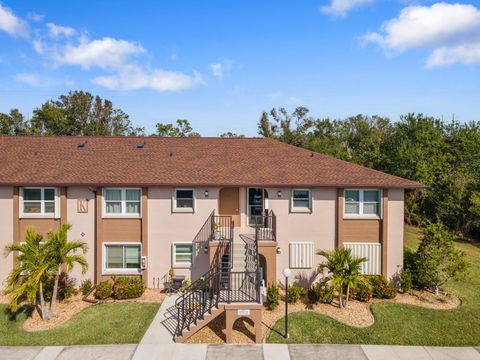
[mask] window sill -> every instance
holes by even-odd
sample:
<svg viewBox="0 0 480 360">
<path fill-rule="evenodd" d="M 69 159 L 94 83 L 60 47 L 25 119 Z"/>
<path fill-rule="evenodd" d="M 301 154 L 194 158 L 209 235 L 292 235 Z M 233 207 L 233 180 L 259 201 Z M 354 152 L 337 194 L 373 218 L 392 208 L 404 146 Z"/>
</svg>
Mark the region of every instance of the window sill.
<svg viewBox="0 0 480 360">
<path fill-rule="evenodd" d="M 59 217 L 54 215 L 40 214 L 37 215 L 33 214 L 22 214 L 20 217 L 20 219 L 59 219 Z"/>
<path fill-rule="evenodd" d="M 122 269 L 111 269 L 109 270 L 104 270 L 102 271 L 102 275 L 107 275 L 105 276 L 112 275 L 141 275 L 142 270 L 141 269 L 135 270 L 137 269 L 128 269 L 130 270 Z"/>
<path fill-rule="evenodd" d="M 194 209 L 192 208 L 175 208 L 171 211 L 174 213 L 192 213 L 192 214 L 194 213 Z"/>
<path fill-rule="evenodd" d="M 178 269 L 190 269 L 192 268 L 192 264 L 175 264 L 174 263 L 173 268 Z"/>
<path fill-rule="evenodd" d="M 119 215 L 111 214 L 106 214 L 102 216 L 102 218 L 107 219 L 141 219 L 142 217 L 143 216 L 136 214 L 138 215 L 131 214 L 133 215 L 123 214 L 117 214 Z"/>
<path fill-rule="evenodd" d="M 379 220 L 383 219 L 379 216 L 371 215 L 345 215 L 344 214 L 343 219 L 352 220 L 356 220 L 354 219 L 361 220 Z"/>
<path fill-rule="evenodd" d="M 312 213 L 312 209 L 308 208 L 291 208 L 290 211 L 290 213 L 295 213 L 306 214 L 310 214 Z"/>
</svg>

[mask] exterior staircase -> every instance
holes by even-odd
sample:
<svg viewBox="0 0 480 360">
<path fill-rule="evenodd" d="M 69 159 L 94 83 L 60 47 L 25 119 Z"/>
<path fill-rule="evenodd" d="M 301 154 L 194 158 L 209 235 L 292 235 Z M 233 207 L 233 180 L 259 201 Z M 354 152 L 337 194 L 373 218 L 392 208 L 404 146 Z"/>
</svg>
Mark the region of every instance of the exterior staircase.
<svg viewBox="0 0 480 360">
<path fill-rule="evenodd" d="M 209 271 L 190 285 L 176 301 L 171 310 L 176 318 L 176 327 L 174 331 L 174 341 L 183 342 L 225 311 L 225 304 L 240 303 L 261 304 L 260 287 L 260 270 L 258 266 L 259 257 L 258 244 L 259 239 L 265 240 L 265 225 L 269 221 L 275 223 L 274 213 L 264 216 L 260 216 L 255 227 L 244 229 L 235 228 L 231 216 L 216 216 L 213 211 L 198 233 L 195 241 L 207 242 L 212 241 L 218 241 L 222 243 L 221 247 L 222 251 L 217 253 Z M 267 229 L 270 233 L 274 233 L 275 227 Z M 217 232 L 221 228 L 221 237 Z"/>
</svg>

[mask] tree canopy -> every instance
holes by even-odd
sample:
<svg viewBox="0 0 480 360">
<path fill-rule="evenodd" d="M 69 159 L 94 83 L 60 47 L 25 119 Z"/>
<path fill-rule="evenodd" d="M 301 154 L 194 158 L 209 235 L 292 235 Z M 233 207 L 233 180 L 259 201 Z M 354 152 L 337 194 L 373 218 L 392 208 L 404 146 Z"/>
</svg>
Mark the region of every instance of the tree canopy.
<svg viewBox="0 0 480 360">
<path fill-rule="evenodd" d="M 358 115 L 344 119 L 314 118 L 310 116 L 308 108 L 299 107 L 289 114 L 283 107 L 262 113 L 258 125 L 258 131 L 260 135 L 319 152 L 375 169 L 423 183 L 428 188 L 418 191 L 408 191 L 406 195 L 406 220 L 414 224 L 441 221 L 451 230 L 467 235 L 480 236 L 480 122 L 461 123 L 454 121 L 449 122 L 419 114 L 408 114 L 400 117 L 400 121 L 394 122 L 385 117 Z"/>
</svg>

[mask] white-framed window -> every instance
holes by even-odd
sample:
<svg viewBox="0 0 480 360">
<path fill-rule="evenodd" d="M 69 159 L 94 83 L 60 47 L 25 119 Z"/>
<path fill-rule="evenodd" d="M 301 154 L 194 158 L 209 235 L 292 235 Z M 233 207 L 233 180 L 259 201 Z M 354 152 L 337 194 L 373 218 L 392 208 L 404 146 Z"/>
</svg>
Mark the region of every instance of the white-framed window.
<svg viewBox="0 0 480 360">
<path fill-rule="evenodd" d="M 140 216 L 141 212 L 141 189 L 137 188 L 106 188 L 104 191 L 104 214 L 107 216 Z"/>
<path fill-rule="evenodd" d="M 344 217 L 364 217 L 381 218 L 381 204 L 382 194 L 381 190 L 375 189 L 346 189 L 344 195 Z"/>
<path fill-rule="evenodd" d="M 190 188 L 178 188 L 174 189 L 173 200 L 173 209 L 178 212 L 193 212 L 195 208 L 195 202 L 194 189 Z"/>
<path fill-rule="evenodd" d="M 194 259 L 193 243 L 172 243 L 172 262 L 174 267 L 191 267 L 193 263 Z"/>
<path fill-rule="evenodd" d="M 306 211 L 310 212 L 312 209 L 312 203 L 311 190 L 309 189 L 293 189 L 292 192 L 291 207 L 292 211 Z"/>
<path fill-rule="evenodd" d="M 58 189 L 53 187 L 23 187 L 20 192 L 20 213 L 21 217 L 54 217 L 59 214 L 59 204 Z"/>
<path fill-rule="evenodd" d="M 305 269 L 313 267 L 313 253 L 314 255 L 313 246 L 313 242 L 289 242 L 289 267 L 294 268 Z"/>
<path fill-rule="evenodd" d="M 104 273 L 128 273 L 137 274 L 141 272 L 141 243 L 103 243 L 103 267 Z"/>
</svg>

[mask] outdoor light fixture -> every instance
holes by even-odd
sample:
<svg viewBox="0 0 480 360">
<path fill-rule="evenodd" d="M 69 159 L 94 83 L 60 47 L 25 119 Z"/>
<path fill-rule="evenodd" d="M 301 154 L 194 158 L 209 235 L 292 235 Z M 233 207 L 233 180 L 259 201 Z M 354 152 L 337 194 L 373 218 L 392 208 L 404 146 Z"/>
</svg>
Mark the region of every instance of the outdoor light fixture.
<svg viewBox="0 0 480 360">
<path fill-rule="evenodd" d="M 283 274 L 285 278 L 285 331 L 284 338 L 287 339 L 289 338 L 288 327 L 288 278 L 289 278 L 291 274 L 291 270 L 287 267 L 283 269 Z"/>
<path fill-rule="evenodd" d="M 207 188 L 204 193 L 205 197 L 208 197 L 209 196 L 209 192 Z"/>
<path fill-rule="evenodd" d="M 209 249 L 208 250 L 208 246 L 206 244 L 203 249 L 204 253 L 207 254 Z"/>
<path fill-rule="evenodd" d="M 283 195 L 282 194 L 281 190 L 279 190 L 277 191 L 277 195 L 279 198 Z"/>
<path fill-rule="evenodd" d="M 281 254 L 281 247 L 277 247 L 276 252 L 277 254 Z"/>
</svg>

